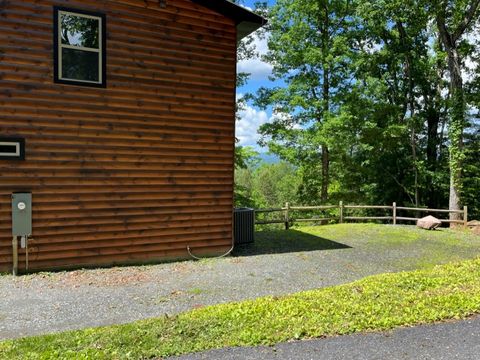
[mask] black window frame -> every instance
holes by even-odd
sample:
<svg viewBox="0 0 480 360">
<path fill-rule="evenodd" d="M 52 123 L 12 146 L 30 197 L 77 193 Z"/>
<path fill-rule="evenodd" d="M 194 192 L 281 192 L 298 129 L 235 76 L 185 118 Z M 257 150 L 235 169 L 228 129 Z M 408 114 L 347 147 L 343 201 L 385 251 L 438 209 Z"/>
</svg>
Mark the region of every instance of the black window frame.
<svg viewBox="0 0 480 360">
<path fill-rule="evenodd" d="M 25 160 L 25 140 L 24 138 L 14 137 L 0 137 L 0 143 L 8 143 L 12 145 L 5 145 L 8 146 L 17 146 L 17 144 L 19 148 L 18 155 L 5 155 L 0 152 L 0 160 L 8 160 L 12 161 L 17 160 L 21 160 L 21 161 Z"/>
<path fill-rule="evenodd" d="M 106 73 L 107 56 L 106 51 L 106 14 L 99 12 L 86 11 L 80 9 L 55 6 L 53 8 L 53 20 L 54 24 L 53 28 L 54 58 L 54 82 L 61 84 L 80 86 L 102 88 L 106 88 L 107 84 Z M 63 11 L 74 14 L 85 15 L 96 17 L 101 19 L 101 36 L 99 40 L 101 45 L 101 48 L 99 52 L 101 55 L 101 77 L 101 82 L 79 81 L 59 78 L 59 66 L 62 66 L 59 62 L 59 46 L 60 48 L 59 39 L 59 13 Z"/>
</svg>

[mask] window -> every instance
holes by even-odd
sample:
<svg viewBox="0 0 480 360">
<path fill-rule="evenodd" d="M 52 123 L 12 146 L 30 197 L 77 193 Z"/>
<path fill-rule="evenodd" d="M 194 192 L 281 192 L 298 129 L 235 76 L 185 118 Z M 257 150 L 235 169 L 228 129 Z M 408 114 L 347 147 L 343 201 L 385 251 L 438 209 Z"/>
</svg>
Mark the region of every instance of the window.
<svg viewBox="0 0 480 360">
<path fill-rule="evenodd" d="M 106 63 L 105 44 L 105 32 L 106 26 L 105 15 L 64 8 L 54 7 L 54 14 L 55 82 L 60 83 L 78 85 L 102 87 L 106 87 L 105 74 Z"/>
<path fill-rule="evenodd" d="M 13 160 L 25 160 L 25 140 L 21 138 L 0 138 L 0 159 Z"/>
</svg>

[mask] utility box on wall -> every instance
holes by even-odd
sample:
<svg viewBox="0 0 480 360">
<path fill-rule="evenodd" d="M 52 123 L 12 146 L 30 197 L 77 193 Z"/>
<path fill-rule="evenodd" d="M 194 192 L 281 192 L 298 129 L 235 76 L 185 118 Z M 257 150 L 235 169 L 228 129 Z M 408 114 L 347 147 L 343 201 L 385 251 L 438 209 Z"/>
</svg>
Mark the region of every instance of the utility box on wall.
<svg viewBox="0 0 480 360">
<path fill-rule="evenodd" d="M 13 193 L 12 196 L 12 236 L 28 236 L 32 235 L 32 193 Z"/>
</svg>

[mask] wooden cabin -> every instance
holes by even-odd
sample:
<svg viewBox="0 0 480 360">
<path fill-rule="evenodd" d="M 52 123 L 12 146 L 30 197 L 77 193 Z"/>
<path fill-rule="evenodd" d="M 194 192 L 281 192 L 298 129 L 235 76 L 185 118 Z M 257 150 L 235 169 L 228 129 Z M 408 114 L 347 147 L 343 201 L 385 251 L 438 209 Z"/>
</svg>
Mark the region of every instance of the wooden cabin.
<svg viewBox="0 0 480 360">
<path fill-rule="evenodd" d="M 189 257 L 187 247 L 196 255 L 215 255 L 225 253 L 232 245 L 233 176 L 234 172 L 236 52 L 238 40 L 262 26 L 264 19 L 226 0 L 23 0 L 0 1 L 0 271 L 10 271 L 17 255 L 19 271 L 27 271 L 27 252 L 12 235 L 14 225 L 12 193 L 31 193 L 32 232 L 28 238 L 28 271 L 59 269 L 162 261 Z M 25 214 L 25 203 L 17 206 Z"/>
</svg>

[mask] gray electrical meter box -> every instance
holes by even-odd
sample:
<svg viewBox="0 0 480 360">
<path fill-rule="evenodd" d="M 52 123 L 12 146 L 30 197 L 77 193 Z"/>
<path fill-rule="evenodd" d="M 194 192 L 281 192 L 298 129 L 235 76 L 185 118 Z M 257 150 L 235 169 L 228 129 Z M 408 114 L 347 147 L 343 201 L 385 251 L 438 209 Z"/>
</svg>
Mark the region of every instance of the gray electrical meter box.
<svg viewBox="0 0 480 360">
<path fill-rule="evenodd" d="M 32 235 L 32 193 L 13 193 L 12 196 L 12 236 L 28 236 Z"/>
</svg>

